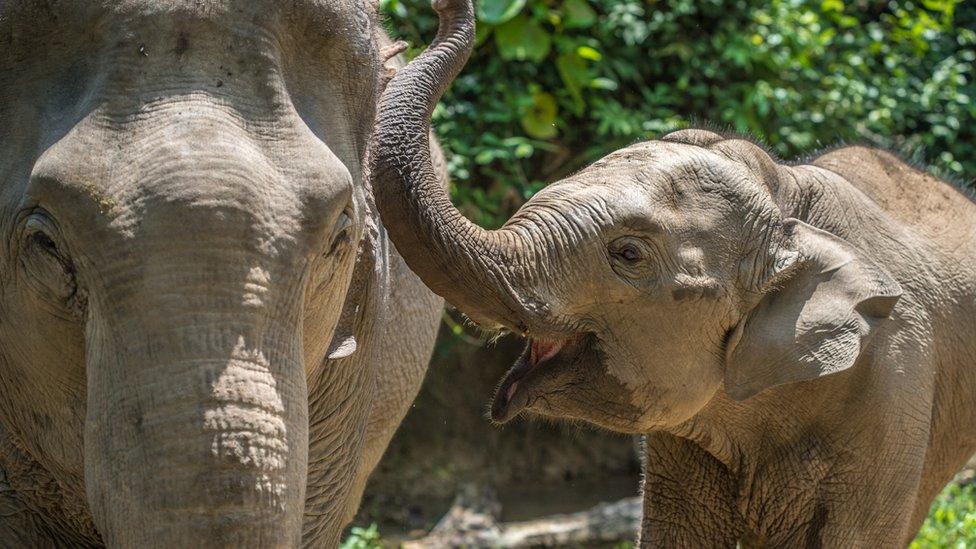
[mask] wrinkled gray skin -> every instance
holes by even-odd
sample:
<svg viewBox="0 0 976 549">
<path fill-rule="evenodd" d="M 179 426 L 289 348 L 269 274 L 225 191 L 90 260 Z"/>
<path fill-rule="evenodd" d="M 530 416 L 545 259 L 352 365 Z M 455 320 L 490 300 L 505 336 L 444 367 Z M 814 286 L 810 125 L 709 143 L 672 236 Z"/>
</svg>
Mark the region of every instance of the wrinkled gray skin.
<svg viewBox="0 0 976 549">
<path fill-rule="evenodd" d="M 375 7 L 356 1 L 79 1 L 0 0 L 0 326 L 0 538 L 3 546 L 246 547 L 334 546 L 357 506 L 367 477 L 420 386 L 443 304 L 407 268 L 386 239 L 366 181 L 364 158 L 390 51 L 374 20 Z"/>
<path fill-rule="evenodd" d="M 904 547 L 919 526 L 934 495 L 976 449 L 976 206 L 955 189 L 880 150 L 844 147 L 797 166 L 780 164 L 751 142 L 691 129 L 620 150 L 535 195 L 500 231 L 484 231 L 462 217 L 439 188 L 425 153 L 428 117 L 435 100 L 466 61 L 474 32 L 468 0 L 437 0 L 442 26 L 434 45 L 394 78 L 381 101 L 376 138 L 379 210 L 405 260 L 430 287 L 484 325 L 507 328 L 532 338 L 523 357 L 501 382 L 492 407 L 493 420 L 506 421 L 524 411 L 588 422 L 622 433 L 646 433 L 642 546 L 676 547 L 793 546 Z"/>
</svg>

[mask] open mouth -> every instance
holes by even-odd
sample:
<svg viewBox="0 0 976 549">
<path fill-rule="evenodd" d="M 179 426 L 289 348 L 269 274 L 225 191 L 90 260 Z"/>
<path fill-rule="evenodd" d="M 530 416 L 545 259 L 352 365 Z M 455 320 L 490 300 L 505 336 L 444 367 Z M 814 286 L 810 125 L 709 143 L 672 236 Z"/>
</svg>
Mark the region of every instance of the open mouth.
<svg viewBox="0 0 976 549">
<path fill-rule="evenodd" d="M 582 338 L 575 336 L 567 339 L 530 339 L 524 352 L 504 377 L 497 390 L 491 406 L 491 420 L 500 423 L 505 422 L 517 416 L 530 402 L 525 392 L 526 387 L 553 370 L 556 357 L 565 349 L 576 346 Z"/>
</svg>

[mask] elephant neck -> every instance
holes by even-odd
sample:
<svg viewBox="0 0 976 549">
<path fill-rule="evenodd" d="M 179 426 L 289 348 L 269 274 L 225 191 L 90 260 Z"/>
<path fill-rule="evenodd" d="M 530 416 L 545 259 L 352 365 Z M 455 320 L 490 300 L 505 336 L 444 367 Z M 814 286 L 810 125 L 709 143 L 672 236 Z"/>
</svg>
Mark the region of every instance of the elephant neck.
<svg viewBox="0 0 976 549">
<path fill-rule="evenodd" d="M 84 494 L 78 493 L 59 480 L 28 453 L 12 433 L 0 423 L 0 538 L 10 543 L 14 540 L 21 540 L 23 546 L 46 546 L 99 547 L 103 544 L 84 501 Z"/>
<path fill-rule="evenodd" d="M 793 467 L 817 467 L 832 460 L 844 452 L 850 436 L 851 418 L 860 418 L 883 410 L 896 414 L 903 404 L 884 399 L 885 385 L 882 380 L 889 370 L 883 367 L 885 358 L 882 353 L 869 350 L 847 371 L 810 381 L 776 386 L 743 401 L 734 401 L 721 389 L 700 412 L 685 422 L 667 430 L 668 434 L 690 441 L 712 456 L 726 468 L 729 473 L 741 479 L 762 478 L 772 473 Z M 881 349 L 887 345 L 887 335 L 879 334 L 873 343 Z M 815 471 L 806 474 L 813 479 Z"/>
<path fill-rule="evenodd" d="M 818 392 L 775 389 L 743 402 L 735 402 L 720 393 L 704 410 L 691 419 L 668 432 L 648 434 L 644 478 L 673 480 L 669 475 L 677 475 L 683 486 L 704 486 L 703 501 L 717 501 L 721 516 L 715 516 L 713 525 L 737 541 L 753 541 L 758 546 L 783 544 L 765 537 L 787 533 L 776 519 L 781 511 L 795 507 L 798 514 L 811 512 L 806 501 L 795 500 L 796 494 L 820 494 L 823 484 L 843 457 L 845 445 L 830 429 L 830 410 L 820 404 L 837 396 L 834 388 L 823 388 Z M 646 510 L 660 507 L 653 501 L 655 494 L 645 488 L 645 514 L 642 538 L 653 541 L 654 520 Z M 852 410 L 845 412 L 857 417 Z"/>
</svg>

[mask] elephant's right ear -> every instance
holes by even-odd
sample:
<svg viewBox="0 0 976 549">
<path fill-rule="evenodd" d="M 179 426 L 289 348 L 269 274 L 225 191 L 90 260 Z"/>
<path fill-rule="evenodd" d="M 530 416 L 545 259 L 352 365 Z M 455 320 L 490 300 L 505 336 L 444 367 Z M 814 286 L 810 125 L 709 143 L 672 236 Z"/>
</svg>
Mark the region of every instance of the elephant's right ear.
<svg viewBox="0 0 976 549">
<path fill-rule="evenodd" d="M 891 313 L 902 292 L 900 285 L 880 266 L 841 238 L 795 219 L 787 219 L 783 225 L 783 237 L 773 253 L 772 264 L 766 277 L 768 289 L 758 305 L 735 328 L 726 351 L 725 390 L 734 400 L 744 400 L 772 386 L 816 378 L 845 370 L 853 366 L 873 332 Z"/>
</svg>

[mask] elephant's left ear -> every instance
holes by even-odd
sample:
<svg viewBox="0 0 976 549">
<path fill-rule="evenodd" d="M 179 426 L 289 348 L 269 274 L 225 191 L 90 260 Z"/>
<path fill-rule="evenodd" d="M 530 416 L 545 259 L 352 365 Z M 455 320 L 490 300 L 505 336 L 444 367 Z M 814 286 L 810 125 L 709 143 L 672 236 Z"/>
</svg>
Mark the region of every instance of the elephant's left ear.
<svg viewBox="0 0 976 549">
<path fill-rule="evenodd" d="M 337 330 L 334 334 L 327 351 L 327 358 L 333 360 L 345 358 L 354 354 L 357 349 L 358 345 L 355 335 L 346 330 Z M 351 323 L 347 323 L 340 320 L 340 328 L 346 328 L 351 326 Z"/>
<path fill-rule="evenodd" d="M 725 390 L 732 399 L 744 400 L 772 386 L 816 378 L 845 370 L 854 365 L 875 329 L 890 315 L 902 292 L 900 285 L 885 270 L 843 239 L 795 219 L 787 219 L 783 225 L 783 236 L 773 253 L 773 261 L 766 278 L 769 289 L 754 310 L 735 328 L 726 351 Z"/>
<path fill-rule="evenodd" d="M 369 328 L 368 324 L 376 319 L 379 313 L 380 294 L 385 296 L 388 286 L 388 273 L 386 269 L 389 260 L 387 247 L 379 245 L 378 228 L 371 225 L 360 240 L 351 280 L 346 293 L 340 315 L 327 351 L 327 359 L 336 360 L 352 356 L 359 347 L 356 334 L 366 332 Z"/>
</svg>

